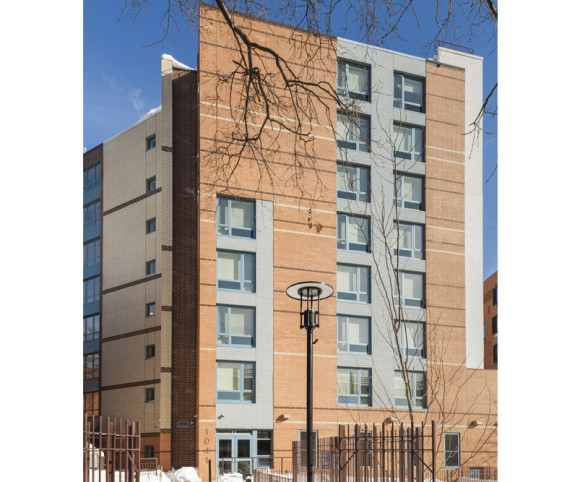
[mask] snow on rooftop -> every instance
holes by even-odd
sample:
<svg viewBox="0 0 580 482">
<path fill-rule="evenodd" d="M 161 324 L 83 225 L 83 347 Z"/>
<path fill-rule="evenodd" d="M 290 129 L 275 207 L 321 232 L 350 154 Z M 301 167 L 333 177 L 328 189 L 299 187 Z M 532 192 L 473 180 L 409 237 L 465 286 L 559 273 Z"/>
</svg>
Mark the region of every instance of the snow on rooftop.
<svg viewBox="0 0 580 482">
<path fill-rule="evenodd" d="M 172 66 L 179 69 L 186 70 L 196 70 L 194 69 L 189 67 L 173 58 L 174 57 L 168 54 L 162 54 L 162 59 L 168 60 L 172 61 Z"/>
<path fill-rule="evenodd" d="M 161 105 L 157 107 L 148 111 L 137 123 L 139 123 L 151 117 L 160 112 L 161 112 Z"/>
</svg>

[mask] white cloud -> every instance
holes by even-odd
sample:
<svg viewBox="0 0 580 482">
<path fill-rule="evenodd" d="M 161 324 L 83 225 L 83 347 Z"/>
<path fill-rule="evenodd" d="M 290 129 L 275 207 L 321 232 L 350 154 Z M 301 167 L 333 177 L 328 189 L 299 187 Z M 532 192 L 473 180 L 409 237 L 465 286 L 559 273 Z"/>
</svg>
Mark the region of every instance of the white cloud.
<svg viewBox="0 0 580 482">
<path fill-rule="evenodd" d="M 145 101 L 142 97 L 142 89 L 138 87 L 129 87 L 120 85 L 116 78 L 108 75 L 102 75 L 103 80 L 113 92 L 129 99 L 134 110 L 140 117 L 143 113 L 145 105 Z"/>
</svg>

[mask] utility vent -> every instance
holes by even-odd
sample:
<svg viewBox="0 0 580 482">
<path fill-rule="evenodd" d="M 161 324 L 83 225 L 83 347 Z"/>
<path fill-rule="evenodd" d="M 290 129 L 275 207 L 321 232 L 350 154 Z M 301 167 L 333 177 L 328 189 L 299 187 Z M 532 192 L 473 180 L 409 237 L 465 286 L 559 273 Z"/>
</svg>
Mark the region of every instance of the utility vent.
<svg viewBox="0 0 580 482">
<path fill-rule="evenodd" d="M 188 428 L 189 426 L 189 422 L 187 421 L 178 421 L 177 425 L 179 429 L 180 428 Z"/>
</svg>

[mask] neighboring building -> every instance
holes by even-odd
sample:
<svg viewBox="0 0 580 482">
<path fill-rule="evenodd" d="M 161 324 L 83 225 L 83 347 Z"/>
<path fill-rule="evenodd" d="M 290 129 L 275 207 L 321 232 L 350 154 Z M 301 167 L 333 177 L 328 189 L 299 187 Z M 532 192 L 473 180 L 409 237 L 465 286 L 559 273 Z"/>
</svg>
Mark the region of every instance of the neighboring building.
<svg viewBox="0 0 580 482">
<path fill-rule="evenodd" d="M 498 363 L 497 353 L 498 349 L 498 282 L 497 271 L 484 281 L 483 293 L 484 307 L 484 368 L 489 369 L 497 369 Z"/>
<path fill-rule="evenodd" d="M 463 387 L 454 404 L 449 399 L 440 456 L 448 465 L 497 466 L 496 372 L 482 370 L 482 151 L 465 132 L 482 105 L 482 58 L 439 47 L 436 58 L 427 60 L 339 38 L 325 37 L 310 70 L 301 65 L 316 80 L 336 84 L 339 92 L 354 99 L 362 112 L 356 131 L 332 108 L 328 124 L 321 122 L 327 113 L 321 106 L 318 123 L 312 123 L 312 149 L 319 164 L 302 169 L 302 193 L 289 183 L 272 186 L 261 184 L 252 158 L 243 158 L 227 189 L 216 177 L 216 161 L 235 112 L 227 103 L 229 85 L 219 82 L 219 73 L 227 72 L 235 55 L 229 30 L 217 10 L 201 4 L 198 69 L 191 69 L 165 55 L 161 62 L 162 105 L 131 128 L 84 154 L 85 178 L 100 170 L 99 186 L 89 183 L 85 196 L 85 243 L 99 243 L 85 249 L 85 313 L 86 353 L 94 356 L 85 362 L 85 411 L 141 421 L 143 455 L 158 457 L 164 467 L 198 466 L 205 479 L 209 462 L 225 456 L 290 457 L 291 442 L 302 437 L 306 426 L 305 333 L 299 329 L 298 304 L 284 294 L 289 284 L 312 279 L 333 285 L 336 295 L 321 303 L 321 318 L 314 353 L 314 427 L 320 437 L 336 435 L 339 423 L 381 423 L 391 414 L 408 422 L 398 363 L 389 342 L 383 280 L 393 279 L 388 270 L 372 262 L 384 245 L 376 227 L 381 212 L 397 212 L 403 234 L 399 248 L 401 294 L 391 301 L 405 308 L 405 352 L 411 359 L 415 422 L 424 419 L 432 380 L 454 378 L 448 387 Z M 291 28 L 239 15 L 237 21 L 300 66 L 299 49 L 289 40 Z M 285 176 L 294 148 L 292 135 L 281 131 L 271 156 L 274 175 Z M 441 408 L 431 407 L 427 419 L 442 420 Z M 491 434 L 476 452 L 482 433 Z M 438 359 L 429 360 L 429 353 L 441 353 Z"/>
</svg>

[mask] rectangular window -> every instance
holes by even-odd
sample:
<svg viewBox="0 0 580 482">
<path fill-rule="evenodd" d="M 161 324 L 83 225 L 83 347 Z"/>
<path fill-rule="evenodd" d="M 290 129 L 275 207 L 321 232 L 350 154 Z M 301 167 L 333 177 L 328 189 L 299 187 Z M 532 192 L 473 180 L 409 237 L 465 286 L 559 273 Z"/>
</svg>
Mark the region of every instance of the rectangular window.
<svg viewBox="0 0 580 482">
<path fill-rule="evenodd" d="M 100 339 L 100 315 L 96 314 L 88 317 L 83 318 L 83 341 L 87 342 Z"/>
<path fill-rule="evenodd" d="M 485 341 L 486 335 L 486 324 L 484 321 L 483 326 L 483 338 Z"/>
<path fill-rule="evenodd" d="M 444 433 L 444 452 L 445 468 L 452 469 L 459 468 L 460 464 L 460 433 Z"/>
<path fill-rule="evenodd" d="M 492 317 L 492 334 L 495 335 L 496 335 L 498 331 L 498 327 L 497 322 L 498 324 L 498 319 L 497 314 L 496 316 Z"/>
<path fill-rule="evenodd" d="M 148 234 L 156 232 L 156 218 L 153 218 L 146 221 L 146 234 Z"/>
<path fill-rule="evenodd" d="M 366 252 L 370 252 L 370 235 L 369 218 L 344 214 L 337 214 L 337 248 L 340 249 Z"/>
<path fill-rule="evenodd" d="M 156 273 L 156 260 L 151 260 L 146 262 L 146 275 L 151 275 Z"/>
<path fill-rule="evenodd" d="M 101 240 L 98 238 L 87 242 L 83 245 L 83 267 L 87 268 L 96 264 L 100 264 Z"/>
<path fill-rule="evenodd" d="M 255 369 L 255 364 L 247 362 L 235 362 L 217 361 L 217 402 L 224 402 L 249 403 L 254 403 Z"/>
<path fill-rule="evenodd" d="M 425 308 L 424 297 L 424 273 L 417 273 L 401 271 L 399 273 L 398 282 L 394 286 L 394 301 L 396 306 L 399 306 L 399 295 L 403 301 L 403 306 L 411 308 Z"/>
<path fill-rule="evenodd" d="M 255 346 L 255 308 L 248 307 L 228 306 L 217 306 L 217 345 L 221 345 L 242 346 L 251 347 Z"/>
<path fill-rule="evenodd" d="M 423 128 L 414 126 L 405 125 L 394 123 L 393 149 L 395 158 L 404 159 L 412 161 L 422 162 L 424 161 L 423 156 Z"/>
<path fill-rule="evenodd" d="M 418 322 L 413 322 L 405 321 L 400 323 L 399 329 L 397 334 L 400 347 L 404 356 L 412 357 L 416 356 L 425 358 L 424 339 L 425 341 L 424 328 L 424 323 Z"/>
<path fill-rule="evenodd" d="M 152 445 L 145 445 L 144 457 L 147 458 L 154 458 L 154 446 Z"/>
<path fill-rule="evenodd" d="M 338 94 L 355 99 L 369 101 L 370 97 L 369 87 L 370 83 L 370 67 L 345 61 L 339 61 L 338 64 L 337 74 L 338 78 Z"/>
<path fill-rule="evenodd" d="M 307 467 L 307 436 L 308 432 L 305 430 L 299 430 L 299 440 L 300 444 L 299 461 L 300 467 Z M 313 430 L 312 437 L 313 438 L 311 447 L 312 447 L 313 456 L 312 457 L 313 465 L 316 469 L 318 467 L 316 453 L 317 455 L 318 434 L 318 430 Z"/>
<path fill-rule="evenodd" d="M 84 393 L 84 404 L 83 408 L 84 410 L 84 414 L 91 416 L 98 416 L 99 412 L 99 396 L 98 392 Z"/>
<path fill-rule="evenodd" d="M 370 202 L 370 167 L 339 164 L 337 166 L 337 198 L 366 202 Z"/>
<path fill-rule="evenodd" d="M 422 79 L 412 77 L 402 74 L 394 74 L 394 107 L 418 112 L 424 112 L 424 97 L 423 93 L 424 89 L 424 80 Z"/>
<path fill-rule="evenodd" d="M 147 179 L 146 182 L 146 193 L 152 192 L 152 191 L 156 190 L 156 176 L 154 176 L 152 177 Z"/>
<path fill-rule="evenodd" d="M 498 290 L 497 286 L 493 288 L 493 304 L 495 307 L 498 303 Z"/>
<path fill-rule="evenodd" d="M 256 463 L 257 467 L 269 468 L 273 468 L 272 457 L 273 453 L 273 449 L 272 430 L 257 430 L 256 438 L 257 458 Z"/>
<path fill-rule="evenodd" d="M 155 344 L 151 344 L 146 346 L 146 354 L 145 358 L 148 359 L 156 358 L 155 357 Z"/>
<path fill-rule="evenodd" d="M 394 221 L 394 227 L 395 237 L 397 233 L 398 228 L 398 245 L 395 243 L 394 254 L 396 256 L 424 260 L 424 225 L 412 224 L 399 222 L 398 225 Z"/>
<path fill-rule="evenodd" d="M 145 391 L 145 403 L 152 402 L 155 400 L 155 389 L 153 388 L 146 388 Z"/>
<path fill-rule="evenodd" d="M 366 303 L 370 303 L 370 267 L 347 265 L 339 265 L 337 267 L 337 296 L 339 300 L 353 301 Z"/>
<path fill-rule="evenodd" d="M 409 393 L 412 405 L 412 408 L 423 409 L 421 408 L 426 408 L 425 373 L 423 372 L 419 372 L 407 371 L 409 383 Z M 408 408 L 406 387 L 402 373 L 399 371 L 395 371 L 395 386 L 395 408 Z"/>
<path fill-rule="evenodd" d="M 83 228 L 86 229 L 96 226 L 100 223 L 101 215 L 101 201 L 99 200 L 90 204 L 89 204 L 83 208 Z"/>
<path fill-rule="evenodd" d="M 83 304 L 86 304 L 96 302 L 100 300 L 100 276 L 95 276 L 97 277 L 90 278 L 83 281 Z"/>
<path fill-rule="evenodd" d="M 217 231 L 219 235 L 236 237 L 255 238 L 255 205 L 254 201 L 228 198 L 218 198 L 217 203 Z"/>
<path fill-rule="evenodd" d="M 395 178 L 394 189 L 394 199 L 398 207 L 408 208 L 406 209 L 424 210 L 423 197 L 423 178 L 418 176 L 413 176 L 405 174 L 397 173 Z"/>
<path fill-rule="evenodd" d="M 100 188 L 101 182 L 101 165 L 102 164 L 98 163 L 91 166 L 84 170 L 83 175 L 83 192 L 85 192 L 96 188 Z"/>
<path fill-rule="evenodd" d="M 371 406 L 370 369 L 348 368 L 339 368 L 337 369 L 338 377 L 338 404 L 342 405 Z"/>
<path fill-rule="evenodd" d="M 370 152 L 370 117 L 359 115 L 354 118 L 339 112 L 337 115 L 337 125 L 336 129 L 337 143 L 339 147 L 365 152 Z"/>
<path fill-rule="evenodd" d="M 224 290 L 232 290 L 246 292 L 256 292 L 255 279 L 255 255 L 251 253 L 234 252 L 224 251 L 217 251 L 217 288 Z"/>
<path fill-rule="evenodd" d="M 497 344 L 496 344 L 494 345 L 493 346 L 493 362 L 496 363 L 498 362 L 498 353 Z"/>
<path fill-rule="evenodd" d="M 155 315 L 156 307 L 156 306 L 155 302 L 151 302 L 146 304 L 146 317 L 150 317 Z"/>
<path fill-rule="evenodd" d="M 155 148 L 156 146 L 156 135 L 154 134 L 152 135 L 147 137 L 146 140 L 146 149 L 147 151 Z"/>
<path fill-rule="evenodd" d="M 343 353 L 366 354 L 370 354 L 371 350 L 370 335 L 370 318 L 366 317 L 360 317 L 341 315 L 337 315 L 338 342 L 338 351 Z"/>
<path fill-rule="evenodd" d="M 469 471 L 469 475 L 470 479 L 481 480 L 483 480 L 483 475 L 484 470 L 483 467 L 470 467 Z"/>
<path fill-rule="evenodd" d="M 85 380 L 97 378 L 99 377 L 100 353 L 94 353 L 92 354 L 84 355 L 83 358 L 84 364 L 83 362 L 84 368 L 84 378 Z"/>
</svg>

